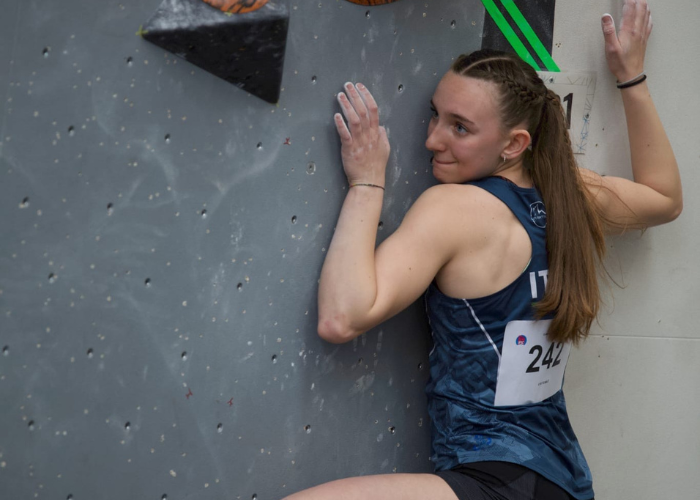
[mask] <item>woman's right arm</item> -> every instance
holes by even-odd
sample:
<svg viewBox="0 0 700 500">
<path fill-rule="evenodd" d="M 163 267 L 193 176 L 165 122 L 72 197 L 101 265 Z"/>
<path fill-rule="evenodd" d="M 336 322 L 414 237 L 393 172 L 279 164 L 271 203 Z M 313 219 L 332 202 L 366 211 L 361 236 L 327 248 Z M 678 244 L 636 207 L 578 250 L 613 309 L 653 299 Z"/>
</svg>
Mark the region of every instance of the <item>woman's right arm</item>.
<svg viewBox="0 0 700 500">
<path fill-rule="evenodd" d="M 593 194 L 606 219 L 612 223 L 612 230 L 628 227 L 637 228 L 658 225 L 672 221 L 679 216 L 682 210 L 682 191 L 679 170 L 673 151 L 651 97 L 647 84 L 643 83 L 621 90 L 628 130 L 634 181 L 610 176 L 603 177 L 589 170 L 581 169 L 586 185 Z M 626 0 L 619 34 L 616 33 L 615 26 L 611 16 L 607 15 L 603 17 L 606 56 L 610 70 L 621 83 L 630 80 L 643 72 L 646 43 L 652 28 L 651 14 L 645 1 Z"/>
</svg>

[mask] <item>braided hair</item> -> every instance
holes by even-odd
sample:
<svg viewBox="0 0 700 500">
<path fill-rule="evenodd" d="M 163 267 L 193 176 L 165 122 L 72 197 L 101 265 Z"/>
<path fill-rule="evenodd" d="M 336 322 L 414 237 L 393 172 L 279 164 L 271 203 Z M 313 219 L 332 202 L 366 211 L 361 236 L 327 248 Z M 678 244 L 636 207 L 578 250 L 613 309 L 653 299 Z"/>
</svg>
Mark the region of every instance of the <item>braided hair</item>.
<svg viewBox="0 0 700 500">
<path fill-rule="evenodd" d="M 537 317 L 554 316 L 548 335 L 552 342 L 571 341 L 576 344 L 588 335 L 592 322 L 597 315 L 601 299 L 598 278 L 605 252 L 602 216 L 580 174 L 573 152 L 560 97 L 546 86 L 535 70 L 515 54 L 486 49 L 457 57 L 451 68 L 456 74 L 493 83 L 496 90 L 497 104 L 502 130 L 505 134 L 523 123 L 531 137 L 531 147 L 523 152 L 523 161 L 543 199 L 547 213 L 547 234 L 546 239 L 549 267 L 547 287 L 544 297 L 534 305 Z"/>
</svg>

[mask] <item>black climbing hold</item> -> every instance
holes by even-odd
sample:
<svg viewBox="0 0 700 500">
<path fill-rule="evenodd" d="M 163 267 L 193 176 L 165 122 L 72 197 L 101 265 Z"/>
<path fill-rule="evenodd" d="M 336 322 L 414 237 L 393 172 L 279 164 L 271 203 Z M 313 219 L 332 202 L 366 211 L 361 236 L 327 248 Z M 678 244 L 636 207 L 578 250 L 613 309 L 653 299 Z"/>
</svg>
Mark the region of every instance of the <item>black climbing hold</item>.
<svg viewBox="0 0 700 500">
<path fill-rule="evenodd" d="M 242 14 L 225 13 L 201 0 L 163 0 L 157 11 L 140 32 L 145 39 L 154 44 L 270 103 L 279 101 L 289 21 L 289 11 L 287 6 L 279 1 L 272 0 L 257 10 Z"/>
</svg>

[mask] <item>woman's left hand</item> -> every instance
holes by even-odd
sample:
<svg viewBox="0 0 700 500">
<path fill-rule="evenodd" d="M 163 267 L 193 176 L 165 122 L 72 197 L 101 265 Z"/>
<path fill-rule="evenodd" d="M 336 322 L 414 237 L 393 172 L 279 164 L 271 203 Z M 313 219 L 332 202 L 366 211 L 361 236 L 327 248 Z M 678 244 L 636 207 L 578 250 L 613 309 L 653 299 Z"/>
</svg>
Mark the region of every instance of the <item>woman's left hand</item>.
<svg viewBox="0 0 700 500">
<path fill-rule="evenodd" d="M 378 107 L 373 97 L 366 87 L 358 82 L 357 86 L 347 82 L 345 86 L 346 93 L 342 92 L 338 94 L 338 100 L 349 127 L 349 129 L 339 112 L 334 115 L 336 127 L 342 143 L 341 154 L 345 173 L 350 183 L 369 183 L 384 186 L 386 167 L 390 152 L 390 147 L 385 127 L 379 126 Z"/>
<path fill-rule="evenodd" d="M 650 10 L 646 0 L 626 0 L 623 7 L 619 33 L 616 33 L 614 20 L 609 14 L 603 15 L 602 24 L 605 40 L 605 50 L 608 66 L 610 70 L 620 82 L 630 80 L 644 71 L 644 61 L 647 43 L 648 39 L 653 27 Z"/>
</svg>

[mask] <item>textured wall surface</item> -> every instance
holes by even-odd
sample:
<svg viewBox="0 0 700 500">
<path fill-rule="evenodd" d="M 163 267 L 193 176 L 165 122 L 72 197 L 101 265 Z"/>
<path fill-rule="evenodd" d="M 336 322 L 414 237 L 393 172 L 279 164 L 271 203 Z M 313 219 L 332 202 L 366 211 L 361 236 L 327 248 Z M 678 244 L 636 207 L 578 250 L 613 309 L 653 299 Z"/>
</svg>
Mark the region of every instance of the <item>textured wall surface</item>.
<svg viewBox="0 0 700 500">
<path fill-rule="evenodd" d="M 423 390 L 429 333 L 420 302 L 350 344 L 335 347 L 316 336 L 316 282 L 346 188 L 332 116 L 338 110 L 334 97 L 345 81 L 365 82 L 376 97 L 393 145 L 379 241 L 398 227 L 408 207 L 433 181 L 424 144 L 431 93 L 453 56 L 481 47 L 484 13 L 480 0 L 408 0 L 370 9 L 339 0 L 289 0 L 290 28 L 280 103 L 272 106 L 144 41 L 136 33 L 157 8 L 160 0 L 97 3 L 0 0 L 0 423 L 0 498 L 272 499 L 316 483 L 354 474 L 431 471 Z M 687 57 L 700 51 L 698 3 L 675 1 L 653 9 L 655 24 L 648 55 L 649 85 L 681 165 L 686 195 L 684 215 L 671 225 L 609 240 L 611 273 L 627 287 L 615 288 L 593 337 L 572 355 L 565 386 L 572 419 L 593 470 L 597 499 L 694 498 L 700 487 L 700 391 L 700 332 L 696 221 L 700 210 L 690 188 L 698 183 L 697 125 L 699 72 Z M 620 1 L 557 1 L 553 56 L 562 70 L 598 72 L 587 156 L 578 157 L 583 165 L 611 175 L 631 176 L 622 101 L 604 62 L 599 17 L 605 11 L 619 19 Z"/>
<path fill-rule="evenodd" d="M 691 57 L 700 51 L 700 34 L 697 29 L 700 3 L 683 0 L 663 2 L 649 0 L 654 26 L 648 46 L 645 69 L 650 78 L 647 83 L 678 160 L 684 189 L 684 213 L 672 224 L 649 229 L 645 234 L 634 233 L 608 239 L 608 269 L 623 289 L 611 284 L 609 298 L 592 337 L 579 350 L 572 352 L 565 387 L 572 422 L 591 466 L 597 499 L 620 499 L 697 498 L 700 487 L 700 362 L 700 308 L 700 265 L 698 261 L 700 205 L 695 192 L 699 182 L 700 151 L 697 138 L 700 97 L 697 91 L 700 68 Z M 629 146 L 622 102 L 603 55 L 600 15 L 611 12 L 619 26 L 622 2 L 607 0 L 580 2 L 565 0 L 556 3 L 553 56 L 563 70 L 585 69 L 599 73 L 586 156 L 578 156 L 580 164 L 606 174 L 631 178 Z"/>
<path fill-rule="evenodd" d="M 290 27 L 280 105 L 270 105 L 144 41 L 136 33 L 157 8 L 160 1 L 124 1 L 98 5 L 76 1 L 7 3 L 2 14 L 2 153 L 0 159 L 0 338 L 1 437 L 0 498 L 95 498 L 278 498 L 285 493 L 348 474 L 430 470 L 424 396 L 428 335 L 421 304 L 351 344 L 334 347 L 316 335 L 316 294 L 321 265 L 347 188 L 331 116 L 339 109 L 334 97 L 346 80 L 363 81 L 382 105 L 382 118 L 394 139 L 380 239 L 395 229 L 413 200 L 434 181 L 428 172 L 429 155 L 423 146 L 432 91 L 454 55 L 480 48 L 484 14 L 480 1 L 451 0 L 432 7 L 412 0 L 370 9 L 342 1 L 290 1 Z"/>
</svg>

